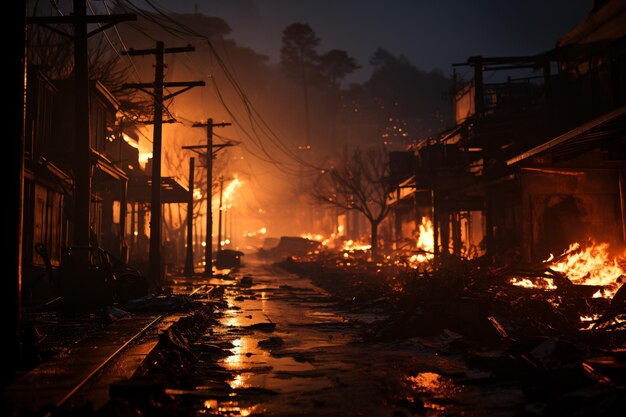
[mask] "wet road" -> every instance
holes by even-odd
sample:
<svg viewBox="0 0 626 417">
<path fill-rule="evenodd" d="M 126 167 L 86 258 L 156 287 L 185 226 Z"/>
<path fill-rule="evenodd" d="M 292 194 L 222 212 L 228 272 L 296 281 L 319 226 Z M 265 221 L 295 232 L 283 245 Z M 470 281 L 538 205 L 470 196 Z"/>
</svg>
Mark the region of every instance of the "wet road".
<svg viewBox="0 0 626 417">
<path fill-rule="evenodd" d="M 489 389 L 490 374 L 467 368 L 460 357 L 440 353 L 456 336 L 451 332 L 440 336 L 390 343 L 363 342 L 359 335 L 361 324 L 376 319 L 374 315 L 341 312 L 330 296 L 307 280 L 261 264 L 244 267 L 240 274 L 253 278 L 253 284 L 250 288 L 230 287 L 224 294 L 231 308 L 227 309 L 213 335 L 220 344 L 233 343 L 229 354 L 218 363 L 231 373 L 227 383 L 234 389 L 263 393 L 272 391 L 272 395 L 260 395 L 253 401 L 236 401 L 208 398 L 204 404 L 208 415 L 237 415 L 384 416 L 461 414 L 466 415 L 517 415 L 524 398 L 518 387 Z"/>
</svg>

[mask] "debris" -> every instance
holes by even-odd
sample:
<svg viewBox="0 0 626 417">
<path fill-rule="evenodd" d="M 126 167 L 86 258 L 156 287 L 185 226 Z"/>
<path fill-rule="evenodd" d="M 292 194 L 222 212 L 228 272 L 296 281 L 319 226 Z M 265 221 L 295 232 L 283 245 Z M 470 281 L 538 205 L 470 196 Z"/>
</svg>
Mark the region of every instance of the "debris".
<svg viewBox="0 0 626 417">
<path fill-rule="evenodd" d="M 279 348 L 283 346 L 284 345 L 284 341 L 283 339 L 279 337 L 274 336 L 267 339 L 262 340 L 258 342 L 258 346 L 265 349 L 270 349 Z"/>
<path fill-rule="evenodd" d="M 229 249 L 221 249 L 217 252 L 215 264 L 218 269 L 232 268 L 236 268 L 241 266 L 241 257 L 244 256 L 244 252 Z"/>
<path fill-rule="evenodd" d="M 114 306 L 107 306 L 104 311 L 106 316 L 111 322 L 117 320 L 126 316 L 129 314 L 127 311 L 121 309 Z"/>
<path fill-rule="evenodd" d="M 190 305 L 189 301 L 185 296 L 179 295 L 170 295 L 166 296 L 147 296 L 140 298 L 127 301 L 124 305 L 124 309 L 131 311 L 155 311 L 159 312 L 164 311 L 178 311 L 187 309 Z"/>
<path fill-rule="evenodd" d="M 248 276 L 244 276 L 239 280 L 238 285 L 241 287 L 251 287 L 253 284 L 253 280 L 252 278 Z"/>
<path fill-rule="evenodd" d="M 256 331 L 267 332 L 271 332 L 275 331 L 276 327 L 275 323 L 268 322 L 264 322 L 262 323 L 257 323 L 244 327 L 247 329 Z"/>
<path fill-rule="evenodd" d="M 167 349 L 172 349 L 177 351 L 191 359 L 197 360 L 196 356 L 190 349 L 189 344 L 186 338 L 178 331 L 171 327 L 159 335 L 159 342 Z"/>
</svg>

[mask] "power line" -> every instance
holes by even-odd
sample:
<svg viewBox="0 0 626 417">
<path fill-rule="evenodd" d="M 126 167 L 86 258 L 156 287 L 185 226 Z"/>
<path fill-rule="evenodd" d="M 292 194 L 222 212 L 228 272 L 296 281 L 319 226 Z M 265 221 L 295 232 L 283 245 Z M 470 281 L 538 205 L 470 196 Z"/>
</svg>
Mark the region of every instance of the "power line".
<svg viewBox="0 0 626 417">
<path fill-rule="evenodd" d="M 261 120 L 261 124 L 256 122 L 266 136 L 271 141 L 288 156 L 300 164 L 316 170 L 322 169 L 311 164 L 301 158 L 283 142 L 262 117 L 258 111 L 252 104 L 239 83 L 236 78 L 229 69 L 219 53 L 208 37 L 199 33 L 171 17 L 166 14 L 150 0 L 144 0 L 148 5 L 166 20 L 183 30 L 174 29 L 173 35 L 178 36 L 182 34 L 199 38 L 207 42 L 209 48 L 219 65 L 227 79 L 231 84 L 242 101 L 251 120 L 251 127 L 254 131 L 254 124 L 255 116 Z M 173 30 L 170 26 L 159 23 L 163 28 Z M 157 24 L 157 21 L 150 15 L 149 19 Z M 127 1 L 132 4 L 130 0 Z"/>
</svg>

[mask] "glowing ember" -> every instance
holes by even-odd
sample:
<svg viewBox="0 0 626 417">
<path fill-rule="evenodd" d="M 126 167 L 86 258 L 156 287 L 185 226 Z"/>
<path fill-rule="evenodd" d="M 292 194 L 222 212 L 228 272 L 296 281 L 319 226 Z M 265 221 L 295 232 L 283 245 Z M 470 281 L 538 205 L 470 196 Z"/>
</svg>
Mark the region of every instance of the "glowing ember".
<svg viewBox="0 0 626 417">
<path fill-rule="evenodd" d="M 612 298 L 620 286 L 619 279 L 626 274 L 619 262 L 624 262 L 626 256 L 618 257 L 611 257 L 608 251 L 609 243 L 598 243 L 593 242 L 588 246 L 583 249 L 579 243 L 573 243 L 569 247 L 556 261 L 551 261 L 549 266 L 552 270 L 560 272 L 567 276 L 574 284 L 583 285 L 596 285 L 605 287 L 602 291 L 595 292 L 594 297 Z"/>
<path fill-rule="evenodd" d="M 599 314 L 594 314 L 592 315 L 581 315 L 580 318 L 580 322 L 585 326 L 580 328 L 582 329 L 580 330 L 591 330 L 595 327 L 596 321 L 602 316 Z"/>
<path fill-rule="evenodd" d="M 330 246 L 333 241 L 336 237 L 336 234 L 334 233 L 329 237 L 328 238 L 323 236 L 322 234 L 305 233 L 300 235 L 302 238 L 319 242 L 324 246 Z"/>
<path fill-rule="evenodd" d="M 540 278 L 535 281 L 527 278 L 517 278 L 513 277 L 515 278 L 511 278 L 509 282 L 513 285 L 522 287 L 527 288 L 534 288 L 546 290 L 554 290 L 558 288 L 554 283 L 552 279 L 548 278 Z"/>
<path fill-rule="evenodd" d="M 593 314 L 595 315 L 588 316 L 584 315 L 580 316 L 580 321 L 583 322 L 587 322 L 599 320 L 600 316 L 599 314 Z"/>
</svg>

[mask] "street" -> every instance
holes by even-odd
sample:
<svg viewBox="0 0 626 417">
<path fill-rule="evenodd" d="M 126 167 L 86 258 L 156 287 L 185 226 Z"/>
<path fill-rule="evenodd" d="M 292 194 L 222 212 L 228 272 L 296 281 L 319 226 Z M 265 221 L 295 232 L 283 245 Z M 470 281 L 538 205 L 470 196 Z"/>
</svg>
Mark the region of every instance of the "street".
<svg viewBox="0 0 626 417">
<path fill-rule="evenodd" d="M 212 343 L 219 345 L 224 342 L 232 342 L 231 354 L 218 362 L 233 375 L 227 381 L 232 389 L 258 389 L 278 394 L 251 397 L 243 404 L 209 398 L 203 404 L 218 415 L 254 414 L 287 416 L 300 415 L 386 416 L 423 414 L 440 415 L 472 410 L 478 415 L 519 415 L 520 409 L 514 410 L 523 400 L 521 388 L 513 386 L 502 386 L 490 381 L 490 373 L 469 369 L 458 355 L 439 355 L 455 337 L 452 332 L 431 338 L 416 338 L 394 343 L 363 342 L 361 337 L 362 325 L 377 319 L 377 315 L 367 311 L 357 313 L 342 311 L 332 297 L 306 279 L 289 274 L 277 268 L 255 263 L 241 269 L 241 274 L 254 280 L 251 288 L 229 287 L 224 296 L 232 307 L 225 311 Z"/>
</svg>

